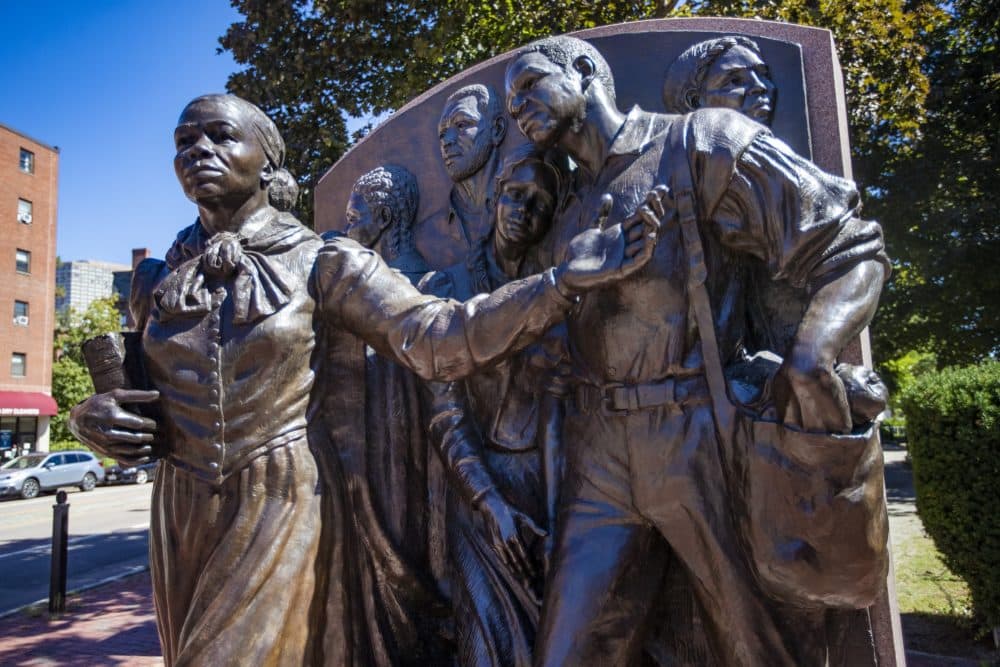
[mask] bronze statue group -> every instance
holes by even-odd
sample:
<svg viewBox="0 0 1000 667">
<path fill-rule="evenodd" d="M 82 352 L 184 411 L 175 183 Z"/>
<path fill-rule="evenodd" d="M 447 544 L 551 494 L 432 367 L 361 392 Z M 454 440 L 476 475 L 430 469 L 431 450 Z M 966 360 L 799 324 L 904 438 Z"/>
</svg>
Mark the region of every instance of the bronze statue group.
<svg viewBox="0 0 1000 667">
<path fill-rule="evenodd" d="M 887 557 L 880 456 L 871 423 L 884 406 L 884 389 L 872 373 L 837 361 L 842 350 L 870 321 L 888 268 L 878 224 L 860 219 L 855 185 L 818 169 L 768 132 L 777 94 L 756 43 L 733 36 L 696 44 L 676 60 L 663 86 L 666 114 L 617 108 L 613 73 L 601 53 L 585 41 L 563 35 L 528 44 L 509 59 L 503 97 L 483 84 L 465 86 L 448 97 L 438 125 L 442 162 L 453 184 L 446 206 L 421 223 L 425 238 L 416 239 L 419 178 L 388 163 L 359 177 L 348 200 L 345 234 L 315 235 L 288 213 L 298 194 L 276 126 L 257 108 L 236 96 L 201 96 L 184 108 L 175 131 L 175 169 L 184 192 L 198 206 L 198 220 L 179 234 L 165 261 L 145 260 L 135 273 L 130 300 L 150 386 L 95 395 L 72 410 L 73 431 L 94 449 L 127 462 L 162 455 L 154 490 L 150 553 L 158 626 L 167 665 L 448 665 L 509 667 L 577 665 L 837 665 L 838 623 L 870 605 L 885 580 Z M 525 140 L 500 154 L 510 122 Z M 793 302 L 769 311 L 773 287 Z M 156 419 L 137 414 L 144 403 L 156 405 Z"/>
</svg>

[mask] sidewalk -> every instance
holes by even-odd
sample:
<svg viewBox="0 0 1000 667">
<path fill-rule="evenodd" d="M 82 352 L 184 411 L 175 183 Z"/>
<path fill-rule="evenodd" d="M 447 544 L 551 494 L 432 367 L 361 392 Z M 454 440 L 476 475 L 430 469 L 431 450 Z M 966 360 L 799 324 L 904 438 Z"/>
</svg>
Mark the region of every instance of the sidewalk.
<svg viewBox="0 0 1000 667">
<path fill-rule="evenodd" d="M 20 665 L 34 667 L 54 665 L 75 667 L 110 666 L 150 667 L 163 665 L 153 609 L 151 585 L 148 570 L 68 597 L 66 612 L 59 618 L 49 619 L 46 606 L 0 619 L 0 665 Z"/>
<path fill-rule="evenodd" d="M 19 613 L 0 620 L 0 665 L 22 665 L 33 667 L 55 665 L 77 667 L 104 665 L 146 667 L 163 665 L 155 622 L 149 573 L 143 572 L 69 597 L 66 614 L 59 618 L 50 620 L 44 607 L 32 613 Z M 886 471 L 890 526 L 894 543 L 915 531 L 923 531 L 916 513 L 911 470 L 904 462 L 906 450 L 889 444 L 886 448 Z M 907 651 L 907 660 L 910 667 L 975 667 L 979 662 Z"/>
</svg>

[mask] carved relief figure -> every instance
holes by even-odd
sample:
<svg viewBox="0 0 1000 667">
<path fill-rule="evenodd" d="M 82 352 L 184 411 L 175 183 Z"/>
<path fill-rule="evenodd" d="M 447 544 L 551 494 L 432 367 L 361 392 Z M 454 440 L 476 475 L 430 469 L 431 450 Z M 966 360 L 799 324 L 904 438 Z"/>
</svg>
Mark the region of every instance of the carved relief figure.
<svg viewBox="0 0 1000 667">
<path fill-rule="evenodd" d="M 699 42 L 685 50 L 670 66 L 666 74 L 662 91 L 664 106 L 668 112 L 682 114 L 702 108 L 727 108 L 736 111 L 770 127 L 776 106 L 778 91 L 771 78 L 771 73 L 756 41 L 744 36 L 734 35 Z"/>
<path fill-rule="evenodd" d="M 543 401 L 549 400 L 551 366 L 559 358 L 531 348 L 515 357 L 462 382 L 429 383 L 430 407 L 429 428 L 431 440 L 445 463 L 451 485 L 447 508 L 448 560 L 457 649 L 457 664 L 465 666 L 528 667 L 531 663 L 542 589 L 544 539 L 547 534 L 546 482 L 542 453 L 546 445 Z M 424 292 L 461 300 L 496 289 L 519 276 L 530 250 L 547 233 L 555 210 L 562 179 L 557 168 L 527 144 L 504 158 L 497 180 L 496 220 L 491 234 L 479 242 L 465 263 L 428 275 L 420 286 Z"/>
<path fill-rule="evenodd" d="M 445 207 L 431 215 L 424 224 L 432 233 L 434 247 L 420 248 L 425 257 L 434 256 L 435 266 L 446 266 L 463 261 L 475 244 L 489 233 L 494 197 L 493 190 L 499 154 L 498 149 L 506 134 L 507 120 L 504 115 L 502 101 L 491 88 L 480 84 L 463 87 L 449 96 L 442 111 L 438 126 L 441 156 L 448 175 L 454 184 Z"/>
<path fill-rule="evenodd" d="M 345 230 L 347 236 L 362 245 L 379 253 L 389 266 L 402 272 L 414 285 L 429 270 L 414 244 L 413 227 L 419 203 L 419 191 L 416 179 L 408 170 L 397 165 L 386 165 L 372 170 L 361 176 L 354 185 L 346 211 L 347 226 Z"/>
<path fill-rule="evenodd" d="M 212 95 L 195 99 L 183 110 L 175 130 L 175 170 L 185 194 L 198 206 L 198 220 L 180 232 L 165 261 L 146 260 L 137 268 L 130 304 L 142 337 L 142 352 L 152 390 L 118 390 L 93 396 L 72 409 L 73 433 L 101 453 L 129 463 L 149 459 L 154 438 L 166 453 L 153 490 L 150 559 L 158 624 L 166 665 L 257 664 L 261 665 L 366 664 L 397 659 L 377 653 L 358 631 L 358 600 L 345 495 L 353 464 L 338 445 L 364 436 L 353 424 L 364 396 L 361 340 L 425 377 L 450 381 L 477 371 L 532 340 L 565 315 L 577 294 L 629 275 L 652 256 L 654 223 L 629 223 L 579 237 L 565 264 L 464 304 L 423 295 L 371 251 L 344 237 L 323 240 L 282 210 L 294 203 L 295 182 L 283 167 L 284 145 L 275 126 L 256 106 L 234 96 Z M 142 417 L 121 405 L 157 401 L 162 417 L 157 421 Z M 324 382 L 313 392 L 317 375 Z"/>
<path fill-rule="evenodd" d="M 795 429 L 837 434 L 850 432 L 852 423 L 844 385 L 834 372 L 835 355 L 869 322 L 887 269 L 879 226 L 856 218 L 858 196 L 853 184 L 825 173 L 793 153 L 762 126 L 726 109 L 702 109 L 686 116 L 651 114 L 636 107 L 624 114 L 617 108 L 612 74 L 604 58 L 589 43 L 566 36 L 541 40 L 522 49 L 506 68 L 507 109 L 524 135 L 538 147 L 560 146 L 579 164 L 574 191 L 557 222 L 556 259 L 575 232 L 588 227 L 610 192 L 612 220 L 642 203 L 674 221 L 663 226 L 653 260 L 627 282 L 583 296 L 567 323 L 576 379 L 575 410 L 567 415 L 564 436 L 567 458 L 553 568 L 548 577 L 535 665 L 632 664 L 641 650 L 651 608 L 668 564 L 683 568 L 695 590 L 717 661 L 733 665 L 822 665 L 827 655 L 823 608 L 788 608 L 761 590 L 757 575 L 778 562 L 761 563 L 743 548 L 741 532 L 759 527 L 744 520 L 743 494 L 768 480 L 739 481 L 744 448 L 733 445 L 733 431 L 747 424 L 730 421 L 725 384 L 719 385 L 721 366 L 741 360 L 747 284 L 739 278 L 745 266 L 762 263 L 772 281 L 784 280 L 809 292 L 808 306 L 774 383 L 773 404 L 781 421 Z M 884 568 L 884 544 L 872 554 L 856 554 L 872 597 Z M 802 588 L 803 601 L 822 578 L 819 571 Z M 865 534 L 870 524 L 843 527 Z M 660 184 L 658 197 L 643 194 Z"/>
<path fill-rule="evenodd" d="M 757 43 L 749 37 L 734 35 L 698 42 L 687 49 L 668 67 L 663 86 L 663 101 L 667 111 L 680 114 L 692 112 L 700 108 L 729 108 L 770 127 L 777 106 L 778 91 L 771 78 L 770 70 Z M 748 308 L 757 310 L 754 314 L 755 326 L 744 341 L 750 351 L 769 350 L 782 355 L 786 353 L 807 305 L 809 294 L 786 283 L 769 283 L 765 275 L 747 277 L 757 283 L 755 298 Z M 858 424 L 870 422 L 885 408 L 887 389 L 874 371 L 848 364 L 839 364 L 836 372 L 845 384 L 852 407 L 860 416 L 852 420 Z"/>
<path fill-rule="evenodd" d="M 665 75 L 662 90 L 663 105 L 668 112 L 682 114 L 701 108 L 729 108 L 770 127 L 777 107 L 778 91 L 771 78 L 771 72 L 756 41 L 740 34 L 700 41 L 686 49 L 672 62 Z M 756 325 L 745 341 L 750 350 L 768 349 L 784 355 L 803 314 L 808 296 L 803 291 L 786 284 L 770 281 L 765 272 L 752 272 L 745 278 L 758 284 L 749 307 L 756 310 L 752 318 Z"/>
<path fill-rule="evenodd" d="M 449 609 L 431 573 L 431 549 L 443 550 L 443 546 L 430 544 L 430 515 L 443 516 L 443 498 L 429 496 L 434 490 L 429 478 L 429 451 L 421 412 L 420 381 L 409 370 L 365 346 L 364 437 L 341 445 L 352 465 L 344 467 L 350 491 L 351 520 L 358 536 L 356 576 L 364 604 L 363 625 L 371 651 L 377 655 L 395 655 L 403 665 L 442 662 L 449 653 Z M 418 183 L 412 173 L 397 165 L 384 165 L 367 172 L 355 182 L 345 211 L 347 236 L 378 253 L 386 263 L 415 285 L 429 269 L 414 246 L 413 226 L 419 203 Z"/>
</svg>

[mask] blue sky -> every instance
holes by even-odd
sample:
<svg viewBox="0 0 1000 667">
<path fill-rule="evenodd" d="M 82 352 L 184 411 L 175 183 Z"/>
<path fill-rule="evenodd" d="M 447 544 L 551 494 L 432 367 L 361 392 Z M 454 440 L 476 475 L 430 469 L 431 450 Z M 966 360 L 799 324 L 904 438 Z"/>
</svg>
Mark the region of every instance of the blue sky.
<svg viewBox="0 0 1000 667">
<path fill-rule="evenodd" d="M 0 122 L 60 149 L 58 251 L 61 259 L 96 259 L 128 264 L 132 247 L 149 247 L 155 256 L 162 257 L 178 230 L 195 220 L 196 208 L 182 195 L 172 170 L 174 124 L 185 103 L 199 94 L 223 91 L 228 75 L 238 68 L 228 53 L 217 55 L 218 39 L 240 15 L 224 0 L 32 0 L 28 2 L 0 0 Z"/>
</svg>

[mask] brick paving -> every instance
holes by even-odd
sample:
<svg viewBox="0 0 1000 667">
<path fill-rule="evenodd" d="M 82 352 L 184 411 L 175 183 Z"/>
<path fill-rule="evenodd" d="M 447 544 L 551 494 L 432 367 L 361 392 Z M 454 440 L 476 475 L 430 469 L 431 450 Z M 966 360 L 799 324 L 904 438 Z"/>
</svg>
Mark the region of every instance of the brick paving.
<svg viewBox="0 0 1000 667">
<path fill-rule="evenodd" d="M 39 610 L 32 609 L 0 619 L 0 665 L 43 667 L 54 665 L 73 667 L 110 666 L 150 667 L 163 665 L 155 621 L 149 572 L 145 572 L 69 596 L 65 614 L 50 619 L 44 604 Z"/>
</svg>

